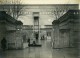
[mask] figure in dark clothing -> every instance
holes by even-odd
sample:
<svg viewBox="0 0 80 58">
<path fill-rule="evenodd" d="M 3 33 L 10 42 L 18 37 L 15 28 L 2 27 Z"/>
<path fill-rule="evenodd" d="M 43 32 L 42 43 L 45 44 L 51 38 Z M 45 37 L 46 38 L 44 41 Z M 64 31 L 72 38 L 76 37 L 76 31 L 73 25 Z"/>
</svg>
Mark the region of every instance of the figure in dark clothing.
<svg viewBox="0 0 80 58">
<path fill-rule="evenodd" d="M 28 38 L 27 43 L 28 41 L 28 47 L 30 44 L 30 38 Z"/>
<path fill-rule="evenodd" d="M 36 40 L 38 40 L 38 34 L 36 34 Z"/>
<path fill-rule="evenodd" d="M 5 38 L 4 37 L 1 41 L 1 46 L 4 51 L 6 48 L 6 46 L 7 42 Z"/>
<path fill-rule="evenodd" d="M 33 41 L 33 45 L 36 45 L 36 43 L 37 42 Z"/>
</svg>

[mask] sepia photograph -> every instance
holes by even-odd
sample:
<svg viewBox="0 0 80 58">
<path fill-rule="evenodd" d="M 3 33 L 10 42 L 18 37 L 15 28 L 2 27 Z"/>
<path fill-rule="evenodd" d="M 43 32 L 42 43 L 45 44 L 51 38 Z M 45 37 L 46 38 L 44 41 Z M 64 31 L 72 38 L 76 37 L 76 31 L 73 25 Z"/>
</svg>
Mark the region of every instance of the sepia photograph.
<svg viewBox="0 0 80 58">
<path fill-rule="evenodd" d="M 0 0 L 0 58 L 80 58 L 80 0 L 49 0 Z"/>
</svg>

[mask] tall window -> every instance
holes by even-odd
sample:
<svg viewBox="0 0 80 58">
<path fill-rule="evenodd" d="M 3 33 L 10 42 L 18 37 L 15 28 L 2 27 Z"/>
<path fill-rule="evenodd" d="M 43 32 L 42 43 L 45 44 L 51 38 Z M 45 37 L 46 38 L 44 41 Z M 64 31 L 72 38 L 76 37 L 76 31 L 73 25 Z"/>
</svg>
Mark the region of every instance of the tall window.
<svg viewBox="0 0 80 58">
<path fill-rule="evenodd" d="M 33 12 L 33 16 L 34 22 L 34 30 L 40 31 L 39 30 L 39 12 Z"/>
<path fill-rule="evenodd" d="M 38 25 L 39 23 L 39 17 L 38 16 L 34 16 L 34 25 Z"/>
<path fill-rule="evenodd" d="M 33 12 L 33 16 L 34 22 L 34 30 L 33 28 L 34 31 L 34 35 L 37 40 L 39 37 L 39 12 Z"/>
</svg>

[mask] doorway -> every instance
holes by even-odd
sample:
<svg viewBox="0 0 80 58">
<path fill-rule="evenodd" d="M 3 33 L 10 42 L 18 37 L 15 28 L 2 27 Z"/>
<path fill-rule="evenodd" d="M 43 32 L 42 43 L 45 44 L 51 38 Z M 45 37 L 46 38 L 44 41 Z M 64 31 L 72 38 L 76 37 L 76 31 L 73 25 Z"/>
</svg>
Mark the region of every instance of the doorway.
<svg viewBox="0 0 80 58">
<path fill-rule="evenodd" d="M 39 39 L 39 35 L 37 31 L 35 34 L 36 41 L 37 40 Z"/>
</svg>

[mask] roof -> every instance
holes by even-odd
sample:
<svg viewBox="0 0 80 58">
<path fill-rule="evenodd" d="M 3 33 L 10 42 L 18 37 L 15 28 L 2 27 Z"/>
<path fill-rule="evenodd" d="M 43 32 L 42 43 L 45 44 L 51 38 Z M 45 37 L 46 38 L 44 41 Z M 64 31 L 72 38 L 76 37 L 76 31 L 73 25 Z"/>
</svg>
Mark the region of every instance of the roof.
<svg viewBox="0 0 80 58">
<path fill-rule="evenodd" d="M 14 22 L 18 25 L 22 25 L 24 24 L 20 21 L 15 20 L 17 21 Z"/>
<path fill-rule="evenodd" d="M 69 19 L 79 19 L 80 17 L 79 18 L 80 14 L 80 10 L 70 10 L 62 16 L 57 20 L 55 20 L 51 23 L 53 24 L 57 24 L 61 22 L 65 21 Z"/>
<path fill-rule="evenodd" d="M 9 15 L 5 13 L 7 12 L 4 11 L 0 11 L 0 21 L 4 21 L 4 20 L 12 24 L 18 25 L 21 24 L 19 25 L 24 24 L 20 21 L 18 21 Z"/>
<path fill-rule="evenodd" d="M 6 20 L 6 15 L 5 17 L 6 13 L 7 12 L 1 11 L 0 11 L 0 20 Z"/>
<path fill-rule="evenodd" d="M 58 24 L 59 22 L 59 20 L 55 20 L 51 23 L 54 24 Z"/>
<path fill-rule="evenodd" d="M 80 10 L 69 10 L 68 12 L 63 15 L 63 16 L 58 19 L 60 22 L 67 21 L 65 20 L 72 19 L 79 19 L 80 14 Z"/>
</svg>

